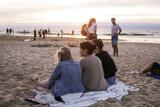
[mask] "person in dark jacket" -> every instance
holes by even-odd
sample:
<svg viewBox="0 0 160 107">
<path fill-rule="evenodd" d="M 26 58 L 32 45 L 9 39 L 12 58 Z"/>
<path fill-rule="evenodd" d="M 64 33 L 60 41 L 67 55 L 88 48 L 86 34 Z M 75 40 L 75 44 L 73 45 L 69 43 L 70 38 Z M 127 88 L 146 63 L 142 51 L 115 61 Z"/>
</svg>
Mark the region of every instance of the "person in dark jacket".
<svg viewBox="0 0 160 107">
<path fill-rule="evenodd" d="M 115 83 L 116 78 L 115 74 L 116 76 L 117 69 L 115 64 L 113 60 L 109 54 L 108 53 L 108 52 L 102 49 L 104 45 L 102 40 L 100 39 L 98 39 L 91 42 L 95 45 L 95 51 L 97 58 L 98 56 L 100 60 L 101 60 L 103 68 L 104 74 L 104 76 L 108 84 L 111 85 Z"/>
</svg>

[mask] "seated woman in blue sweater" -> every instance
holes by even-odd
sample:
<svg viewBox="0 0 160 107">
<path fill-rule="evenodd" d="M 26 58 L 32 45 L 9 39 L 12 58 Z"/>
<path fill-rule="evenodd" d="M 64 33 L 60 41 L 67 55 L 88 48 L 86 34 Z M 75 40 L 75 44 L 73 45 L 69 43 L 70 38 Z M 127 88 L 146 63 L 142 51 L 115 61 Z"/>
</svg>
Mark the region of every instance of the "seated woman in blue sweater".
<svg viewBox="0 0 160 107">
<path fill-rule="evenodd" d="M 59 62 L 56 66 L 55 69 L 49 79 L 49 80 L 43 83 L 40 83 L 36 80 L 32 80 L 34 81 L 34 85 L 37 89 L 37 86 L 42 88 L 49 89 L 55 97 L 56 100 L 64 102 L 62 96 L 73 93 L 83 93 L 84 91 L 84 87 L 82 83 L 82 74 L 80 64 L 77 62 L 73 61 L 71 54 L 71 53 L 70 49 L 66 47 L 62 47 L 58 53 L 58 56 Z"/>
</svg>

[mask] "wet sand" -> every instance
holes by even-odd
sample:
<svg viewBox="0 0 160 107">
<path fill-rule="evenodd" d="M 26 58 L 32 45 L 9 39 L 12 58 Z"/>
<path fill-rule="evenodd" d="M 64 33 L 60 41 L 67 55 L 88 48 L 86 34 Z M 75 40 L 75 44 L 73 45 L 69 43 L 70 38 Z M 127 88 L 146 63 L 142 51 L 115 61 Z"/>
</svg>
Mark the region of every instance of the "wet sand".
<svg viewBox="0 0 160 107">
<path fill-rule="evenodd" d="M 9 35 L 0 35 L 0 107 L 48 107 L 48 105 L 34 105 L 23 100 L 23 96 L 24 98 L 24 93 L 30 91 L 32 88 L 30 78 L 35 76 L 39 76 L 41 80 L 42 79 L 47 79 L 51 74 L 57 62 L 56 53 L 58 48 L 62 46 L 70 46 L 72 51 L 73 57 L 78 62 L 81 58 L 79 54 L 79 50 L 78 45 L 80 41 L 83 41 L 83 39 L 67 38 L 48 38 L 45 40 L 39 39 L 35 41 L 29 41 L 30 37 L 17 37 Z M 139 73 L 152 62 L 156 61 L 160 63 L 160 44 L 142 43 L 126 43 L 120 42 L 119 45 L 120 52 L 119 57 L 113 57 L 112 54 L 112 48 L 110 42 L 105 40 L 105 49 L 110 53 L 113 58 L 117 66 L 118 70 L 117 74 L 117 78 L 128 84 L 138 87 L 140 90 L 136 92 L 131 92 L 126 96 L 124 96 L 121 102 L 114 99 L 109 99 L 105 101 L 99 102 L 91 106 L 92 107 L 160 107 L 160 80 L 158 80 L 138 74 Z"/>
</svg>

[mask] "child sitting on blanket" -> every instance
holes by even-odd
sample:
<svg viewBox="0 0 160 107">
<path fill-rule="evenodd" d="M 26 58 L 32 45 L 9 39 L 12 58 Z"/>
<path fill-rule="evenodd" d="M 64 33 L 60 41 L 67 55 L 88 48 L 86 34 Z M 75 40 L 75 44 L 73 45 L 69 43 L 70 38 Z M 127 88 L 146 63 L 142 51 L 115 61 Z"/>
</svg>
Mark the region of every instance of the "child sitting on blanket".
<svg viewBox="0 0 160 107">
<path fill-rule="evenodd" d="M 84 87 L 82 83 L 82 75 L 81 68 L 79 63 L 74 61 L 72 58 L 70 49 L 66 47 L 62 47 L 58 53 L 58 56 L 59 62 L 56 66 L 55 69 L 52 74 L 48 81 L 46 81 L 42 83 L 38 82 L 38 79 L 33 79 L 33 84 L 36 90 L 48 92 L 51 92 L 53 96 L 54 96 L 56 100 L 61 101 L 63 102 L 63 98 L 60 96 L 62 96 L 73 93 L 83 93 L 84 91 Z"/>
</svg>

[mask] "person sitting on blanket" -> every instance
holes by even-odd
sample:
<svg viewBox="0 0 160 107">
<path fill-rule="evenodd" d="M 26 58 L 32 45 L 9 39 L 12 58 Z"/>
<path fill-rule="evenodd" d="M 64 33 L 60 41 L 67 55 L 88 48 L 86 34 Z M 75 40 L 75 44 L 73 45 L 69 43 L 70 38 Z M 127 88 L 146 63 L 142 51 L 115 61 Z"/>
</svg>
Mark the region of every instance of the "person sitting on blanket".
<svg viewBox="0 0 160 107">
<path fill-rule="evenodd" d="M 97 58 L 98 56 L 100 60 L 101 60 L 103 68 L 104 73 L 104 77 L 109 85 L 113 85 L 114 84 L 116 80 L 116 75 L 115 77 L 117 70 L 116 66 L 113 60 L 107 51 L 106 51 L 102 49 L 104 45 L 102 40 L 100 39 L 96 39 L 98 40 L 93 40 L 92 42 L 95 46 L 95 51 Z"/>
<path fill-rule="evenodd" d="M 90 42 L 86 41 L 85 42 L 81 42 L 80 45 L 80 55 L 85 58 L 81 59 L 83 60 L 80 60 L 81 67 L 82 69 L 82 73 L 83 83 L 86 91 L 96 91 L 105 90 L 107 88 L 107 84 L 104 78 L 104 75 L 101 61 L 100 60 L 97 56 L 93 55 L 92 56 L 94 49 L 94 47 Z"/>
<path fill-rule="evenodd" d="M 152 77 L 156 79 L 160 79 L 160 64 L 157 62 L 152 62 L 148 67 L 143 70 L 141 74 L 146 74 L 148 76 Z"/>
<path fill-rule="evenodd" d="M 65 95 L 73 93 L 83 93 L 85 91 L 84 87 L 82 83 L 82 76 L 81 67 L 79 63 L 74 61 L 72 58 L 70 49 L 66 47 L 62 47 L 58 53 L 58 56 L 59 62 L 56 66 L 54 71 L 53 72 L 51 76 L 47 81 L 42 83 L 38 82 L 38 79 L 33 79 L 33 83 L 35 88 L 39 87 L 43 87 L 45 89 L 49 89 L 52 93 L 57 101 L 62 101 L 63 103 L 63 95 Z M 41 88 L 38 88 L 39 89 Z"/>
</svg>

